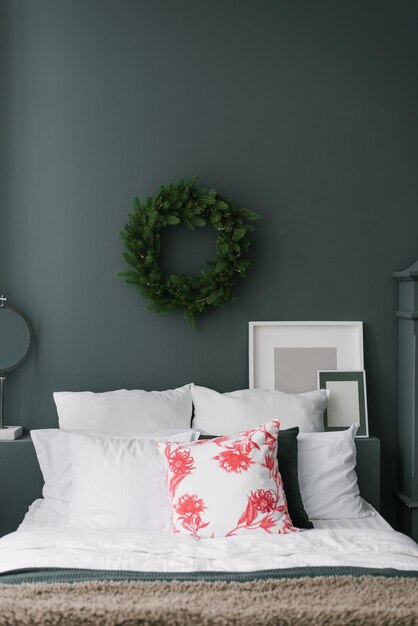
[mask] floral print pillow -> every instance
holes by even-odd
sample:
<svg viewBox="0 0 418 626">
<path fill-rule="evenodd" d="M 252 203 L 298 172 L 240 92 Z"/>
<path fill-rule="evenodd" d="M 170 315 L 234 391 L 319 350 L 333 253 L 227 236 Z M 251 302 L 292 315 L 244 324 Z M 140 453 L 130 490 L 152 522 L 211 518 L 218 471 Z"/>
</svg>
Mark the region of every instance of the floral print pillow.
<svg viewBox="0 0 418 626">
<path fill-rule="evenodd" d="M 172 518 L 172 532 L 192 535 L 197 538 L 206 537 L 229 537 L 240 535 L 258 533 L 276 534 L 297 531 L 293 526 L 288 514 L 286 500 L 277 459 L 277 440 L 280 424 L 276 419 L 267 424 L 235 435 L 183 444 L 170 442 L 157 444 L 164 455 L 166 465 Z"/>
</svg>

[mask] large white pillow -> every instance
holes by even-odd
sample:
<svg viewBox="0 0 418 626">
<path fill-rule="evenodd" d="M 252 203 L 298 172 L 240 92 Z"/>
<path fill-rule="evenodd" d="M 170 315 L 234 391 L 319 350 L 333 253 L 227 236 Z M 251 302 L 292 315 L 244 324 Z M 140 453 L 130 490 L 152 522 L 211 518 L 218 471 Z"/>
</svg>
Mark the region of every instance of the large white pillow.
<svg viewBox="0 0 418 626">
<path fill-rule="evenodd" d="M 328 390 L 317 390 L 300 394 L 288 394 L 279 390 L 246 389 L 223 394 L 208 388 L 192 385 L 192 395 L 195 412 L 193 422 L 193 427 L 210 434 L 221 435 L 227 435 L 239 432 L 246 429 L 255 428 L 261 423 L 265 423 L 275 419 L 279 420 L 283 430 L 297 426 L 301 432 L 312 432 L 323 431 L 323 415 L 329 395 Z"/>
<path fill-rule="evenodd" d="M 71 431 L 56 429 L 39 429 L 31 431 L 31 436 L 44 480 L 43 497 L 49 500 L 59 500 L 69 505 L 71 497 L 72 471 L 71 454 L 69 440 Z M 123 438 L 152 439 L 162 441 L 177 441 L 186 442 L 198 439 L 199 431 L 189 429 L 185 431 L 173 430 L 145 433 L 122 433 L 111 436 Z M 107 433 L 83 432 L 82 433 L 104 438 L 109 437 Z"/>
<path fill-rule="evenodd" d="M 53 394 L 57 409 L 60 428 L 70 430 L 87 430 L 113 433 L 128 432 L 151 432 L 164 429 L 185 429 L 190 428 L 192 409 L 191 384 L 173 390 L 159 391 L 129 390 L 125 389 L 101 393 L 86 392 L 57 392 Z"/>
<path fill-rule="evenodd" d="M 109 436 L 105 438 L 75 433 L 71 433 L 69 437 L 72 465 L 72 491 L 70 505 L 70 523 L 79 526 L 94 528 L 129 528 L 144 531 L 168 532 L 170 528 L 170 514 L 166 474 L 163 459 L 154 440 L 133 438 L 126 439 Z"/>
<path fill-rule="evenodd" d="M 356 463 L 356 456 L 355 435 L 357 431 L 357 426 L 353 425 L 348 429 L 343 431 L 316 433 L 302 433 L 298 435 L 298 473 L 300 490 L 305 509 L 310 519 L 347 519 L 367 516 L 359 491 L 355 469 Z"/>
</svg>

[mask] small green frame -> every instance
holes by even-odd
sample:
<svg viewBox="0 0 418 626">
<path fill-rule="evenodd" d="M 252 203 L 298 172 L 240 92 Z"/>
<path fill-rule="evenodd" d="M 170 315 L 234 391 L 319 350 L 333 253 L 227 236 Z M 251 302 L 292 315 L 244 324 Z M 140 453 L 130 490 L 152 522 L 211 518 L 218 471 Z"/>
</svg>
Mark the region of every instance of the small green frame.
<svg viewBox="0 0 418 626">
<path fill-rule="evenodd" d="M 356 437 L 369 437 L 367 402 L 365 370 L 346 371 L 326 370 L 318 370 L 318 389 L 327 389 L 331 392 L 327 408 L 324 414 L 324 427 L 325 431 L 341 431 L 347 429 L 352 423 L 358 423 L 358 429 Z"/>
</svg>

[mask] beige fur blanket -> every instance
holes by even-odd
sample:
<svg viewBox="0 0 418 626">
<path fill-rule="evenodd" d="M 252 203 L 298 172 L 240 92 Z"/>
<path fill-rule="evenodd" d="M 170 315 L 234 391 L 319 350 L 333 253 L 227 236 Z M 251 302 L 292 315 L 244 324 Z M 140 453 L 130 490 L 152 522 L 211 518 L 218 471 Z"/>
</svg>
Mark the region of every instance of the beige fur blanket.
<svg viewBox="0 0 418 626">
<path fill-rule="evenodd" d="M 355 626 L 407 626 L 418 625 L 418 579 L 365 576 L 341 576 L 329 577 L 322 576 L 314 578 L 284 579 L 241 583 L 207 582 L 91 582 L 81 583 L 0 585 L 0 626 L 53 625 L 112 626 L 116 625 L 213 626 L 235 625 L 246 626 Z"/>
</svg>

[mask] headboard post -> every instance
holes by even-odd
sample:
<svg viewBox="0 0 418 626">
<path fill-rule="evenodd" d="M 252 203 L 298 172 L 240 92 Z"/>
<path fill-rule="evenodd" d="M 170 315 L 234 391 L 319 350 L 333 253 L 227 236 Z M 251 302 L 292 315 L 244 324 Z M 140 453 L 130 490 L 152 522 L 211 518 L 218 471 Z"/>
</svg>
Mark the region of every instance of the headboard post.
<svg viewBox="0 0 418 626">
<path fill-rule="evenodd" d="M 393 273 L 393 277 L 398 281 L 399 293 L 399 307 L 395 314 L 398 319 L 398 336 L 399 340 L 398 357 L 398 440 L 399 476 L 398 488 L 396 493 L 402 504 L 402 530 L 418 542 L 418 348 L 417 344 L 418 330 L 418 261 L 405 270 Z"/>
</svg>

